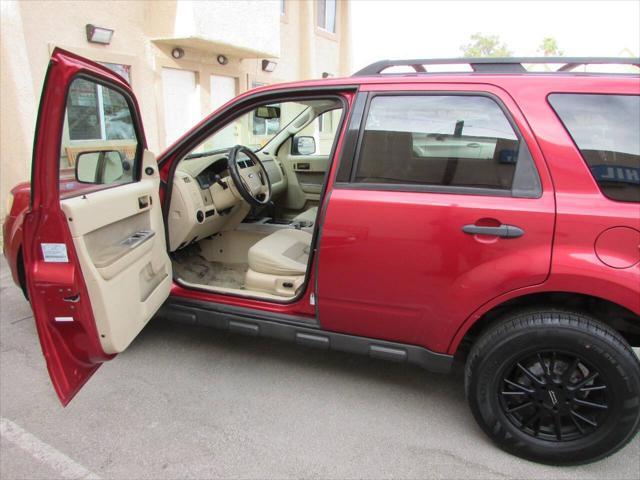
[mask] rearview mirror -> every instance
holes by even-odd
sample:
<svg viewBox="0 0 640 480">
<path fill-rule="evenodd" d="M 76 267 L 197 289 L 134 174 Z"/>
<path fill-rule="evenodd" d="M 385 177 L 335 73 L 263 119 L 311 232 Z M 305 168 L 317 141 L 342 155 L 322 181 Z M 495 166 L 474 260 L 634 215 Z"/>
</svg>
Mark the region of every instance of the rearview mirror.
<svg viewBox="0 0 640 480">
<path fill-rule="evenodd" d="M 113 183 L 121 179 L 128 167 L 130 168 L 129 164 L 120 151 L 112 150 L 107 150 L 103 151 L 88 151 L 79 153 L 76 158 L 75 172 L 77 181 L 81 183 L 98 184 L 108 184 Z"/>
<path fill-rule="evenodd" d="M 276 119 L 280 118 L 281 112 L 280 107 L 274 106 L 261 106 L 256 108 L 255 115 L 257 118 L 266 119 Z"/>
<path fill-rule="evenodd" d="M 316 149 L 315 138 L 311 136 L 301 136 L 297 137 L 294 137 L 292 147 L 292 154 L 297 155 L 311 155 L 315 153 Z"/>
</svg>

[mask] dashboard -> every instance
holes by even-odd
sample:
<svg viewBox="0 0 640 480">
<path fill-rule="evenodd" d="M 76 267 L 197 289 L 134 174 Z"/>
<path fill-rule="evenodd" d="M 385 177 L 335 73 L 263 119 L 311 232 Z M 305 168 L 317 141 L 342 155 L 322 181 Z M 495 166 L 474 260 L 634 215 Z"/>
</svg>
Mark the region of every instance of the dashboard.
<svg viewBox="0 0 640 480">
<path fill-rule="evenodd" d="M 226 151 L 207 154 L 197 154 L 190 158 L 181 161 L 174 176 L 172 194 L 168 218 L 170 251 L 173 251 L 225 230 L 233 229 L 250 213 L 250 207 L 239 195 L 229 174 Z M 272 197 L 276 197 L 286 191 L 287 181 L 283 168 L 277 160 L 266 153 L 259 151 L 258 155 L 266 170 L 272 185 Z M 238 161 L 239 168 L 247 168 L 255 165 L 251 158 Z"/>
<path fill-rule="evenodd" d="M 201 189 L 205 190 L 209 188 L 223 177 L 229 176 L 228 167 L 228 159 L 226 157 L 217 160 L 212 163 L 196 176 L 196 179 Z M 237 162 L 240 169 L 244 169 L 255 165 L 255 162 L 251 159 L 244 160 L 241 160 Z"/>
<path fill-rule="evenodd" d="M 199 185 L 202 190 L 208 189 L 221 177 L 228 176 L 227 158 L 223 158 L 218 160 L 217 160 L 207 167 L 195 177 Z"/>
</svg>

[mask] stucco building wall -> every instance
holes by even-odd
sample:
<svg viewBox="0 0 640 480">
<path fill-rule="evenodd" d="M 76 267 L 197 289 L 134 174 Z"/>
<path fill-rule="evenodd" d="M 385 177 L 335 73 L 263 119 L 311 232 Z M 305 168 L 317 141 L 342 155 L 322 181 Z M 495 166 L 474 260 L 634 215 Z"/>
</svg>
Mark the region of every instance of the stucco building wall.
<svg viewBox="0 0 640 480">
<path fill-rule="evenodd" d="M 140 105 L 149 147 L 158 153 L 166 147 L 161 69 L 167 67 L 194 71 L 198 80 L 202 116 L 211 112 L 209 75 L 231 76 L 237 79 L 237 94 L 247 90 L 257 83 L 272 83 L 321 77 L 324 72 L 337 76 L 349 74 L 349 41 L 347 30 L 350 7 L 347 1 L 337 2 L 336 33 L 327 32 L 317 27 L 315 1 L 285 0 L 285 15 L 281 14 L 280 1 L 171 1 L 56 1 L 1 1 L 0 78 L 1 82 L 0 135 L 0 218 L 4 219 L 6 207 L 5 199 L 13 185 L 30 177 L 33 136 L 39 99 L 50 54 L 55 47 L 61 47 L 96 61 L 130 65 L 131 83 Z M 86 41 L 85 24 L 92 24 L 115 30 L 110 45 L 97 45 Z M 270 59 L 279 63 L 273 73 L 262 72 L 262 59 Z M 174 47 L 181 47 L 186 54 L 178 61 L 170 54 Z M 227 65 L 219 64 L 216 57 L 223 53 L 229 60 Z"/>
</svg>

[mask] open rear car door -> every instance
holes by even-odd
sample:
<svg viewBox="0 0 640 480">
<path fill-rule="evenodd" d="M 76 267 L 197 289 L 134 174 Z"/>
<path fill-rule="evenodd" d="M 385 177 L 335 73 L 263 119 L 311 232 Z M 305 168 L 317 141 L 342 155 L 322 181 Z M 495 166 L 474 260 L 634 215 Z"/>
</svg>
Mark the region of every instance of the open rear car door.
<svg viewBox="0 0 640 480">
<path fill-rule="evenodd" d="M 66 405 L 101 364 L 126 348 L 168 297 L 172 281 L 171 263 L 166 249 L 165 234 L 159 198 L 159 177 L 155 158 L 147 149 L 138 106 L 130 87 L 125 80 L 105 67 L 57 48 L 52 54 L 43 89 L 35 134 L 32 170 L 32 203 L 24 225 L 24 256 L 28 291 L 42 348 L 53 385 L 62 403 Z"/>
</svg>

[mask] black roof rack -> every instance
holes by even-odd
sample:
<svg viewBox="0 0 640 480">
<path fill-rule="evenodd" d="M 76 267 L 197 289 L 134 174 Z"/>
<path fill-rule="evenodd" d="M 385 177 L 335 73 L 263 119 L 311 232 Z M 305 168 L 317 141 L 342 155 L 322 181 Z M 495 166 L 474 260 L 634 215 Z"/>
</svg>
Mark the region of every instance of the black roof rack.
<svg viewBox="0 0 640 480">
<path fill-rule="evenodd" d="M 410 67 L 418 74 L 430 73 L 425 66 L 432 65 L 468 65 L 476 73 L 529 73 L 524 64 L 558 64 L 562 65 L 554 72 L 568 72 L 579 66 L 597 64 L 620 65 L 634 65 L 640 68 L 640 58 L 592 57 L 524 57 L 502 58 L 484 57 L 482 58 L 456 58 L 434 59 L 386 60 L 379 61 L 371 64 L 353 74 L 354 77 L 362 76 L 379 75 L 385 70 L 392 67 Z M 436 73 L 443 73 L 441 70 Z"/>
</svg>

